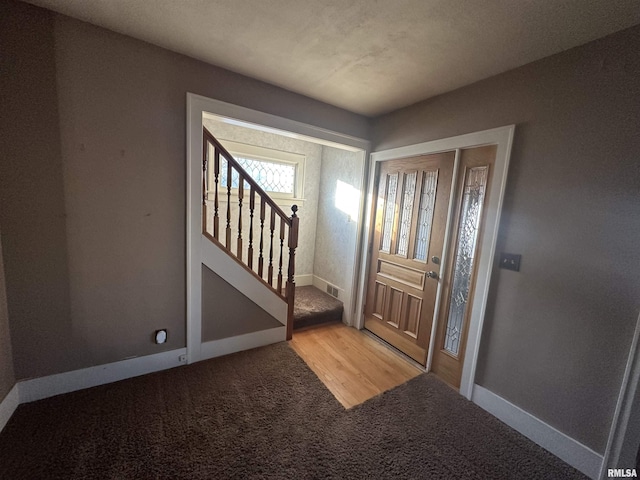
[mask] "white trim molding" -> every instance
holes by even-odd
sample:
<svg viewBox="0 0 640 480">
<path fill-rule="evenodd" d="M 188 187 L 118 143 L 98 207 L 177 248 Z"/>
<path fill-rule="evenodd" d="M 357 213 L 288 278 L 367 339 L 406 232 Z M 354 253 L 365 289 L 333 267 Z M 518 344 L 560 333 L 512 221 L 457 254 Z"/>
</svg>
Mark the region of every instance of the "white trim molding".
<svg viewBox="0 0 640 480">
<path fill-rule="evenodd" d="M 471 309 L 465 359 L 463 365 L 460 389 L 460 393 L 467 398 L 471 399 L 484 319 L 501 213 L 513 140 L 515 125 L 511 125 L 478 132 L 371 153 L 372 164 L 370 169 L 368 186 L 366 240 L 365 245 L 371 245 L 371 218 L 373 206 L 373 187 L 378 169 L 377 164 L 382 161 L 436 153 L 486 145 L 496 145 L 497 149 L 491 188 L 487 197 L 485 224 L 479 240 L 480 254 L 477 265 L 477 276 L 474 296 L 469 305 Z M 360 275 L 359 296 L 357 306 L 358 317 L 355 323 L 357 328 L 364 328 L 364 304 L 366 296 L 366 284 L 370 254 L 370 248 L 364 248 L 362 254 Z M 459 155 L 456 155 L 456 163 L 453 168 L 458 169 Z M 445 256 L 448 252 L 444 252 L 442 264 L 447 264 Z M 447 224 L 451 225 L 451 208 Z M 434 329 L 438 317 L 434 315 Z"/>
<path fill-rule="evenodd" d="M 186 348 L 169 351 L 86 368 L 43 377 L 26 380 L 19 382 L 20 396 L 20 403 L 26 403 L 54 396 L 139 376 L 179 366 L 185 364 Z"/>
<path fill-rule="evenodd" d="M 4 428 L 19 405 L 20 401 L 19 385 L 17 382 L 7 394 L 0 404 L 0 433 Z"/>
<path fill-rule="evenodd" d="M 482 408 L 525 436 L 586 475 L 593 479 L 598 478 L 603 459 L 601 455 L 574 439 L 501 397 L 481 386 L 476 384 L 473 389 L 472 401 Z"/>
<path fill-rule="evenodd" d="M 346 289 L 339 287 L 335 284 L 324 279 L 316 275 L 313 275 L 313 280 L 312 285 L 327 294 L 327 288 L 329 285 L 335 287 L 338 291 L 338 300 L 343 301 L 343 304 L 346 297 Z"/>
<path fill-rule="evenodd" d="M 223 339 L 206 342 L 202 344 L 202 360 L 218 357 L 271 344 L 281 342 L 286 340 L 286 326 L 282 326 L 265 330 L 245 334 Z"/>
<path fill-rule="evenodd" d="M 217 117 L 226 123 L 238 126 L 256 129 L 264 132 L 276 134 L 336 147 L 353 151 L 369 150 L 371 144 L 368 140 L 360 138 L 282 117 L 228 103 L 191 93 L 187 93 L 187 105 L 195 110 L 199 110 L 200 118 L 204 112 L 211 117 Z M 201 129 L 199 133 L 202 136 Z"/>
<path fill-rule="evenodd" d="M 295 275 L 295 280 L 296 286 L 308 286 L 313 285 L 313 274 L 304 274 L 300 275 Z"/>
</svg>

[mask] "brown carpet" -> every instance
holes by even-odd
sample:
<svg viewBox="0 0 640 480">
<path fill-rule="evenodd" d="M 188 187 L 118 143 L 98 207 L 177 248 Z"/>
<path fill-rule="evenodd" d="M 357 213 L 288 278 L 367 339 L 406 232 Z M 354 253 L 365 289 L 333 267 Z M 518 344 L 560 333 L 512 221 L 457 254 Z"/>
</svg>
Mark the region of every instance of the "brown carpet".
<svg viewBox="0 0 640 480">
<path fill-rule="evenodd" d="M 313 286 L 303 286 L 301 287 L 296 287 L 294 307 L 294 329 L 331 322 L 342 322 L 343 306 L 342 302 Z"/>
<path fill-rule="evenodd" d="M 582 475 L 452 391 L 431 375 L 422 375 L 351 410 L 344 410 L 306 365 L 285 343 L 22 405 L 0 435 L 0 479 L 30 479 L 306 479 L 415 478 L 454 479 L 578 479 Z"/>
</svg>

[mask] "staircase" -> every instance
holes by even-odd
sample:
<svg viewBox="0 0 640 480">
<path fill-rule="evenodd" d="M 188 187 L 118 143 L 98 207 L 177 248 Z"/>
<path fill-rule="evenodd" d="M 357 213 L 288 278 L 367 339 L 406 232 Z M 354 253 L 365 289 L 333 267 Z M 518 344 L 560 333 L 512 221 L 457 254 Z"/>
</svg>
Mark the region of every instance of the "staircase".
<svg viewBox="0 0 640 480">
<path fill-rule="evenodd" d="M 279 311 L 278 300 L 286 303 L 286 338 L 291 340 L 293 327 L 295 292 L 295 251 L 297 247 L 299 219 L 296 205 L 291 206 L 292 216 L 287 216 L 282 210 L 207 129 L 203 127 L 202 182 L 202 235 L 211 243 L 203 254 L 211 258 L 209 263 L 218 265 L 221 270 L 231 270 L 223 266 L 230 259 L 271 292 L 272 297 L 256 303 L 269 313 Z M 225 253 L 227 258 L 216 256 L 220 250 Z M 276 313 L 271 313 L 275 318 L 280 316 Z"/>
</svg>

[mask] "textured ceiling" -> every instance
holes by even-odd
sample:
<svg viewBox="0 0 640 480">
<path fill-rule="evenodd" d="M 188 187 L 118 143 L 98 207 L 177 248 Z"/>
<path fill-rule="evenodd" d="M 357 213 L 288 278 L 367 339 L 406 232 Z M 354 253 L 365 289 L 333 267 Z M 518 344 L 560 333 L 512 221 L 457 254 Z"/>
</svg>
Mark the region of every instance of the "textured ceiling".
<svg viewBox="0 0 640 480">
<path fill-rule="evenodd" d="M 640 23 L 640 0 L 250 0 L 27 0 L 32 3 L 163 47 L 367 116 L 375 116 L 460 87 Z"/>
</svg>

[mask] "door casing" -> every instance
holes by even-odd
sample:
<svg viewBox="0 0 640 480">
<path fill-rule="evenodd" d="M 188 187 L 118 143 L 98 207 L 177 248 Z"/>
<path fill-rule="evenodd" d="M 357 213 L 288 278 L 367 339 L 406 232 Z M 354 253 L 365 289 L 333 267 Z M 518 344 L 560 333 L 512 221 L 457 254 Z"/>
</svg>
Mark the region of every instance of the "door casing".
<svg viewBox="0 0 640 480">
<path fill-rule="evenodd" d="M 460 393 L 468 399 L 472 396 L 477 361 L 492 269 L 511 152 L 515 125 L 511 125 L 488 130 L 381 151 L 372 153 L 368 181 L 364 246 L 369 246 L 372 240 L 373 187 L 378 170 L 378 162 L 456 150 L 453 178 L 457 178 L 460 158 L 460 149 L 485 145 L 497 145 L 494 175 L 491 190 L 486 201 L 486 215 L 484 229 L 479 238 L 481 255 L 478 260 L 475 292 L 469 306 L 471 310 L 466 345 L 466 350 L 460 387 Z M 362 266 L 358 294 L 356 327 L 361 329 L 364 325 L 364 305 L 366 298 L 367 275 L 371 257 L 369 248 L 363 248 L 361 262 Z M 430 371 L 441 296 L 441 285 L 439 283 L 426 371 Z M 442 261 L 445 265 L 451 252 L 447 248 L 451 228 L 447 228 Z M 452 188 L 448 214 L 447 225 L 451 225 L 454 201 L 455 189 Z"/>
</svg>

